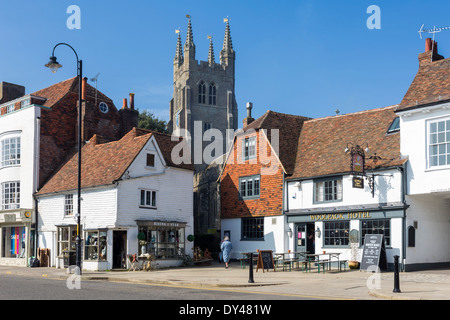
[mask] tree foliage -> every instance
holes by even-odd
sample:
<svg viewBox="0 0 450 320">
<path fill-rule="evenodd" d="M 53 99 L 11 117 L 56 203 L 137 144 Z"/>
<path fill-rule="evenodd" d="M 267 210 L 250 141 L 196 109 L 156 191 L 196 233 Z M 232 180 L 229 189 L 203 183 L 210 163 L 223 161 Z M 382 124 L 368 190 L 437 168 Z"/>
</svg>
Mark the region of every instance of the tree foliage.
<svg viewBox="0 0 450 320">
<path fill-rule="evenodd" d="M 145 111 L 139 113 L 138 120 L 138 128 L 144 129 L 151 130 L 164 133 L 168 133 L 167 126 L 167 122 L 156 117 L 153 113 L 147 111 L 147 110 L 143 110 Z"/>
</svg>

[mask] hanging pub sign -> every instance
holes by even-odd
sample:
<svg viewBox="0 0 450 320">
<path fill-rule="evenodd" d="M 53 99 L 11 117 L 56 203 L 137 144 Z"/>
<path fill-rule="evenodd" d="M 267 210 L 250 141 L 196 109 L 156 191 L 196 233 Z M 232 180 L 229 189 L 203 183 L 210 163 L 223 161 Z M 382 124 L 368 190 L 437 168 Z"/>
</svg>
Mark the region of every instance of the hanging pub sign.
<svg viewBox="0 0 450 320">
<path fill-rule="evenodd" d="M 362 189 L 364 188 L 364 179 L 360 177 L 354 176 L 353 176 L 352 180 L 352 184 L 353 188 L 357 188 Z"/>
<path fill-rule="evenodd" d="M 352 175 L 357 175 L 364 176 L 365 172 L 364 170 L 365 164 L 365 154 L 363 149 L 358 145 L 354 146 L 356 147 L 352 147 L 351 152 L 351 168 L 350 168 Z"/>
</svg>

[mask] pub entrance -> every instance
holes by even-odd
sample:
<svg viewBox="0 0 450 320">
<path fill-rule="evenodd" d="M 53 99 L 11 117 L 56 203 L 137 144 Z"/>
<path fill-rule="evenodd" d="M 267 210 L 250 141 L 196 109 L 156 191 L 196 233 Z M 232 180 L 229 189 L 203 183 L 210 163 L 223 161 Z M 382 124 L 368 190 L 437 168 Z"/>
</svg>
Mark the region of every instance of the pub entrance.
<svg viewBox="0 0 450 320">
<path fill-rule="evenodd" d="M 302 252 L 307 252 L 310 254 L 315 254 L 315 233 L 314 229 L 315 223 L 296 223 L 295 226 L 295 237 L 296 241 L 295 246 L 295 251 Z"/>
<path fill-rule="evenodd" d="M 113 231 L 113 269 L 122 269 L 126 268 L 126 263 L 127 263 L 126 259 L 127 247 L 127 231 Z"/>
</svg>

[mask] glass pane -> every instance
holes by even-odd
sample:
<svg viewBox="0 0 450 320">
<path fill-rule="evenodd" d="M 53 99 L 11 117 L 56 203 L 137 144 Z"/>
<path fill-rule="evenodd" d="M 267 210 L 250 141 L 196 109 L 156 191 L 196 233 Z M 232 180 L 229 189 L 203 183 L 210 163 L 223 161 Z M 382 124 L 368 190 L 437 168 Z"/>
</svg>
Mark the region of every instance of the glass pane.
<svg viewBox="0 0 450 320">
<path fill-rule="evenodd" d="M 437 130 L 437 124 L 435 123 L 431 123 L 430 126 L 430 133 L 435 133 Z"/>
<path fill-rule="evenodd" d="M 445 130 L 445 122 L 443 121 L 439 122 L 438 123 L 438 132 L 446 131 Z"/>
<path fill-rule="evenodd" d="M 445 142 L 445 133 L 443 132 L 439 133 L 438 134 L 438 143 L 442 143 Z"/>
</svg>

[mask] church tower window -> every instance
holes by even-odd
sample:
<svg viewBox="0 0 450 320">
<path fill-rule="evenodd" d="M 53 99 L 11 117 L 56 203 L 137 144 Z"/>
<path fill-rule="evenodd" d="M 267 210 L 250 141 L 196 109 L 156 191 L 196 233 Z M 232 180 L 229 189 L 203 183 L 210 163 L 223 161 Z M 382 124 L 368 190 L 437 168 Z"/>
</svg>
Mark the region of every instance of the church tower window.
<svg viewBox="0 0 450 320">
<path fill-rule="evenodd" d="M 209 104 L 212 105 L 216 105 L 216 87 L 214 83 L 211 83 L 209 87 Z"/>
<path fill-rule="evenodd" d="M 203 81 L 201 81 L 198 86 L 198 103 L 206 104 L 206 87 Z"/>
</svg>

